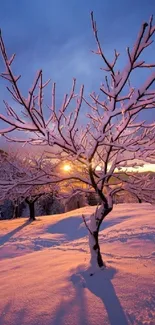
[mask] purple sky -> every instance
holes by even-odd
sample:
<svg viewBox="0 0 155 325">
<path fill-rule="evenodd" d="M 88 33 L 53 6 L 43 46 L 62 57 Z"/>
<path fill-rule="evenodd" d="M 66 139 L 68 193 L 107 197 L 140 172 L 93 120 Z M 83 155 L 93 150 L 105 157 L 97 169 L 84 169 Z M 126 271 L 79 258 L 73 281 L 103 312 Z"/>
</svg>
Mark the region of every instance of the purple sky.
<svg viewBox="0 0 155 325">
<path fill-rule="evenodd" d="M 73 77 L 77 77 L 78 85 L 85 83 L 85 90 L 86 96 L 90 91 L 99 89 L 100 84 L 102 80 L 102 73 L 100 69 L 102 63 L 99 58 L 91 53 L 91 49 L 95 49 L 95 43 L 91 29 L 90 18 L 90 11 L 93 10 L 98 27 L 101 42 L 106 54 L 112 56 L 114 47 L 121 53 L 120 62 L 120 68 L 125 62 L 125 47 L 132 45 L 142 22 L 149 19 L 150 15 L 155 13 L 155 0 L 65 0 L 0 0 L 0 24 L 8 51 L 11 55 L 15 51 L 17 55 L 14 67 L 16 71 L 22 74 L 21 88 L 25 94 L 27 89 L 31 86 L 32 81 L 37 69 L 42 68 L 46 79 L 50 78 L 57 83 L 58 103 L 64 93 L 68 92 Z M 0 79 L 0 110 L 4 111 L 2 100 L 8 98 L 4 83 Z M 154 44 L 146 53 L 145 57 L 148 62 L 155 61 L 154 53 L 155 47 Z M 136 86 L 145 76 L 145 72 L 142 68 L 139 75 L 135 75 L 133 81 Z M 153 112 L 144 114 L 144 118 L 154 119 Z M 0 60 L 0 72 L 3 68 L 1 58 Z M 47 104 L 49 97 L 49 93 L 47 93 Z"/>
</svg>

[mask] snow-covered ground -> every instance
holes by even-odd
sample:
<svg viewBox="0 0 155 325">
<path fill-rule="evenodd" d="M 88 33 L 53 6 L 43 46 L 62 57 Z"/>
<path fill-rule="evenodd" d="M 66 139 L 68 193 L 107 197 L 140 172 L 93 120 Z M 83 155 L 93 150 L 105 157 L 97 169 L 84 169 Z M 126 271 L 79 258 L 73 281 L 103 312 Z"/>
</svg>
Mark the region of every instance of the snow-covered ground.
<svg viewBox="0 0 155 325">
<path fill-rule="evenodd" d="M 123 325 L 132 324 L 155 325 L 155 208 L 148 204 L 122 204 L 114 207 L 113 211 L 107 218 L 103 224 L 103 229 L 100 236 L 101 250 L 107 266 L 106 270 L 96 272 L 93 276 L 90 276 L 89 261 L 88 234 L 80 214 L 88 215 L 94 211 L 94 207 L 86 207 L 60 215 L 41 217 L 34 223 L 30 223 L 25 219 L 6 221 L 0 221 L 0 325 L 108 325 Z"/>
</svg>

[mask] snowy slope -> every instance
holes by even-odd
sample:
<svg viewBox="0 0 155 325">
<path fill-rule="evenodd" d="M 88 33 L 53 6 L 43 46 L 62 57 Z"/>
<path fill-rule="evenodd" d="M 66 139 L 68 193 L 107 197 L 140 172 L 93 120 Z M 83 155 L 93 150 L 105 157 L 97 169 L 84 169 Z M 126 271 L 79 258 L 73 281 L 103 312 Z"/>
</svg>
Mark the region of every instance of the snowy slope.
<svg viewBox="0 0 155 325">
<path fill-rule="evenodd" d="M 108 325 L 125 325 L 129 324 L 146 325 L 155 325 L 155 208 L 148 204 L 123 204 L 115 206 L 114 210 L 107 218 L 103 224 L 100 239 L 103 256 L 108 268 L 90 276 L 89 265 L 89 254 L 87 230 L 82 222 L 81 213 L 88 215 L 94 211 L 94 207 L 86 207 L 60 215 L 41 217 L 34 223 L 30 223 L 25 219 L 0 222 L 0 325 L 95 325 L 99 324 Z"/>
</svg>

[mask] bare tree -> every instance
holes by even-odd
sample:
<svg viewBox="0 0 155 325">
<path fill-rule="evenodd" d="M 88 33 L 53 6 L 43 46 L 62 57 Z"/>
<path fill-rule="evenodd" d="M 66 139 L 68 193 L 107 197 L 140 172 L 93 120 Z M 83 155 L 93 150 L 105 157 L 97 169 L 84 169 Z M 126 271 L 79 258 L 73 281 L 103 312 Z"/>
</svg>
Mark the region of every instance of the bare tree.
<svg viewBox="0 0 155 325">
<path fill-rule="evenodd" d="M 154 201 L 154 183 L 150 175 L 128 174 L 128 168 L 136 165 L 155 162 L 155 123 L 148 124 L 140 119 L 140 113 L 144 110 L 155 109 L 155 89 L 153 88 L 155 79 L 155 63 L 147 63 L 140 58 L 145 49 L 151 45 L 153 36 L 155 32 L 155 27 L 152 16 L 149 22 L 143 24 L 132 48 L 127 47 L 127 63 L 121 70 L 117 70 L 117 61 L 120 55 L 115 49 L 113 62 L 106 57 L 100 43 L 96 23 L 91 12 L 92 27 L 97 47 L 95 53 L 101 57 L 104 65 L 103 70 L 106 70 L 105 83 L 100 86 L 100 95 L 90 93 L 91 102 L 84 97 L 84 89 L 82 85 L 79 95 L 75 95 L 76 80 L 74 78 L 72 89 L 69 95 L 65 95 L 61 107 L 56 107 L 56 84 L 52 85 L 52 102 L 49 108 L 49 115 L 47 119 L 43 109 L 43 91 L 48 82 L 43 82 L 43 74 L 41 69 L 38 73 L 32 87 L 25 98 L 18 85 L 19 76 L 15 76 L 12 69 L 12 63 L 15 57 L 8 58 L 5 46 L 1 35 L 0 42 L 1 53 L 7 70 L 0 76 L 8 80 L 9 84 L 8 91 L 16 102 L 21 106 L 22 114 L 18 112 L 4 100 L 7 115 L 0 114 L 0 119 L 7 123 L 7 127 L 0 132 L 7 140 L 37 144 L 48 145 L 52 148 L 59 148 L 58 157 L 64 157 L 73 164 L 73 169 L 62 179 L 78 181 L 86 185 L 81 189 L 86 192 L 94 190 L 100 198 L 102 204 L 90 218 L 89 226 L 84 220 L 89 231 L 91 256 L 91 263 L 100 267 L 105 265 L 102 259 L 98 238 L 100 227 L 103 221 L 113 208 L 113 196 L 123 189 L 137 194 L 139 198 L 149 202 Z M 130 79 L 132 72 L 140 69 L 149 69 L 150 75 L 138 89 L 130 86 Z M 90 110 L 86 117 L 87 121 L 81 128 L 82 105 L 83 101 L 89 106 Z M 13 135 L 15 131 L 27 131 L 31 136 L 25 140 Z M 75 108 L 71 111 L 70 106 L 71 102 Z M 80 165 L 81 169 L 75 168 Z"/>
</svg>

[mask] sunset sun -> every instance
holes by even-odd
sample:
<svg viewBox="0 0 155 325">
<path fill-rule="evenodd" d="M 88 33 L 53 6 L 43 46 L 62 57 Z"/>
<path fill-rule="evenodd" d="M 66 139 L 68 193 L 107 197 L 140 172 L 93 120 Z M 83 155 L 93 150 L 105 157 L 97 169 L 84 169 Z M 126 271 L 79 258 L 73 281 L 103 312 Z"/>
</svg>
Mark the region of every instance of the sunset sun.
<svg viewBox="0 0 155 325">
<path fill-rule="evenodd" d="M 69 164 L 65 164 L 63 167 L 63 169 L 65 172 L 69 172 L 71 170 L 71 166 Z"/>
</svg>

